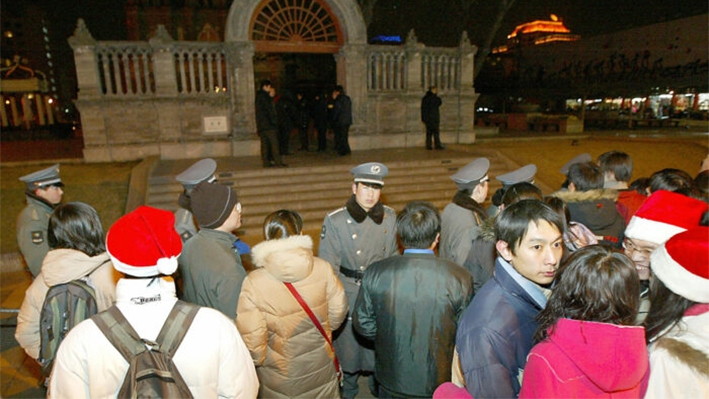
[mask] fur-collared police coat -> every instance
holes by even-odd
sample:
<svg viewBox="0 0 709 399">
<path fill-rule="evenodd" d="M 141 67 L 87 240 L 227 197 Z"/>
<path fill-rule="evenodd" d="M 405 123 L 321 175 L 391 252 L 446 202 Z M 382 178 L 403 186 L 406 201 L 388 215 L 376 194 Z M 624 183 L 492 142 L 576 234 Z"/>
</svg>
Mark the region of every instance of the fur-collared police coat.
<svg viewBox="0 0 709 399">
<path fill-rule="evenodd" d="M 283 283 L 288 282 L 292 284 L 313 312 L 328 335 L 342 323 L 347 315 L 348 305 L 343 287 L 329 263 L 312 255 L 312 238 L 304 234 L 287 238 L 264 241 L 252 248 L 252 255 L 255 268 L 246 278 L 243 284 L 238 307 L 237 326 L 253 358 L 261 385 L 259 396 L 268 398 L 281 397 L 328 398 L 339 397 L 339 386 L 333 361 L 334 353 L 311 319 Z"/>
</svg>

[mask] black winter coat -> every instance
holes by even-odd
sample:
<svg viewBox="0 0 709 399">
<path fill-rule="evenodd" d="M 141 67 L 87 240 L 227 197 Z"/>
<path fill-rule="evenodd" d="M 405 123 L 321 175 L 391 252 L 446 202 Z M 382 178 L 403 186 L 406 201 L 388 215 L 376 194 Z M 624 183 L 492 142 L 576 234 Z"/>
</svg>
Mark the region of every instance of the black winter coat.
<svg viewBox="0 0 709 399">
<path fill-rule="evenodd" d="M 428 91 L 425 95 L 422 100 L 421 107 L 421 119 L 427 126 L 438 127 L 440 123 L 440 111 L 439 109 L 442 104 L 442 99 L 432 92 Z"/>
</svg>

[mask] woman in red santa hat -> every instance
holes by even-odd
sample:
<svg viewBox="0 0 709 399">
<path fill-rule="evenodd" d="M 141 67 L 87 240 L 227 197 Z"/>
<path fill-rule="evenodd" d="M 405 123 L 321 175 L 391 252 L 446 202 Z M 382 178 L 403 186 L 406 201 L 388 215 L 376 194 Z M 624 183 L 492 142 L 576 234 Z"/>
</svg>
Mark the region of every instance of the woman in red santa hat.
<svg viewBox="0 0 709 399">
<path fill-rule="evenodd" d="M 645 398 L 709 398 L 709 314 L 709 227 L 700 226 L 676 235 L 651 254 L 652 271 L 655 277 L 651 283 L 651 307 L 645 322 L 650 352 L 651 375 Z"/>
</svg>

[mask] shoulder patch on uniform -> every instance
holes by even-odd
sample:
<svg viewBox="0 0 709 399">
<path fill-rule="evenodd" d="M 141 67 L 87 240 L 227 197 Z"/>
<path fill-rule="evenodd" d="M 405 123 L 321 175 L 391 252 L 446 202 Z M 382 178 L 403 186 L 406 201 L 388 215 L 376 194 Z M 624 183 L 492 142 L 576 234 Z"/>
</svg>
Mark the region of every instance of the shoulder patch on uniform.
<svg viewBox="0 0 709 399">
<path fill-rule="evenodd" d="M 332 216 L 344 210 L 346 210 L 346 207 L 341 207 L 329 213 L 327 216 Z"/>
<path fill-rule="evenodd" d="M 183 242 L 185 242 L 191 238 L 193 236 L 191 232 L 187 230 L 184 230 L 181 234 L 181 238 Z"/>
<path fill-rule="evenodd" d="M 320 238 L 323 239 L 324 239 L 326 234 L 326 230 L 327 230 L 325 225 L 323 225 L 321 231 Z"/>
<path fill-rule="evenodd" d="M 43 243 L 44 241 L 44 232 L 40 230 L 41 231 L 32 231 L 31 234 L 31 239 L 32 243 L 38 245 Z"/>
</svg>

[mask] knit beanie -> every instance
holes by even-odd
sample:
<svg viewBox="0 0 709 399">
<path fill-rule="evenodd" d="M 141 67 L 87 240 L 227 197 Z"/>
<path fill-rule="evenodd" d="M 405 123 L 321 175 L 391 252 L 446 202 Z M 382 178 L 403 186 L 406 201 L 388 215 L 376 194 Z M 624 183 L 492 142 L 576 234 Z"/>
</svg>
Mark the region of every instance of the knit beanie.
<svg viewBox="0 0 709 399">
<path fill-rule="evenodd" d="M 658 190 L 645 200 L 641 206 L 632 217 L 625 231 L 625 236 L 630 238 L 643 240 L 658 244 L 662 244 L 675 235 L 688 229 L 699 225 L 703 213 L 709 208 L 706 202 L 680 194 L 664 190 Z"/>
<path fill-rule="evenodd" d="M 653 252 L 651 256 L 651 267 L 654 275 L 662 281 L 666 287 L 676 294 L 695 302 L 702 303 L 709 303 L 709 227 L 699 226 L 682 233 L 678 234 L 671 238 L 663 245 Z"/>
<path fill-rule="evenodd" d="M 238 201 L 236 192 L 230 187 L 216 183 L 211 183 L 203 181 L 194 188 L 191 194 L 191 204 L 192 212 L 200 228 L 214 229 L 219 227 L 227 220 Z"/>
<path fill-rule="evenodd" d="M 146 277 L 161 275 L 170 275 L 176 271 L 178 264 L 177 259 L 182 249 L 182 241 L 174 226 L 174 216 L 172 212 L 146 206 L 142 206 L 120 218 L 112 225 L 107 234 L 106 243 L 106 249 L 115 269 L 128 275 L 138 277 Z"/>
</svg>

